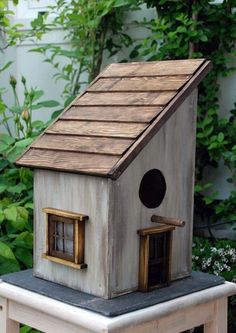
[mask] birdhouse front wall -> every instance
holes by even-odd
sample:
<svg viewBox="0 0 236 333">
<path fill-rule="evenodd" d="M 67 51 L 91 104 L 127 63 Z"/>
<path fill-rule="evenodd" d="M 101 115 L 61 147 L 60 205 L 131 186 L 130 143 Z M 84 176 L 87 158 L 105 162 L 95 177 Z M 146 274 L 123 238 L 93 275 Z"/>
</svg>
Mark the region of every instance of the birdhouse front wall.
<svg viewBox="0 0 236 333">
<path fill-rule="evenodd" d="M 108 266 L 107 262 L 108 240 L 108 221 L 109 197 L 111 180 L 105 178 L 90 176 L 44 170 L 35 170 L 34 175 L 35 223 L 34 269 L 34 275 L 41 278 L 68 286 L 72 288 L 106 298 L 108 293 Z M 85 223 L 84 248 L 84 262 L 88 267 L 84 269 L 78 269 L 59 263 L 53 262 L 45 257 L 47 242 L 47 226 L 46 215 L 44 211 L 48 207 L 55 209 L 88 215 L 88 219 Z"/>
<path fill-rule="evenodd" d="M 173 232 L 171 280 L 181 278 L 189 275 L 191 271 L 193 204 L 194 169 L 195 161 L 195 133 L 197 98 L 197 91 L 195 90 L 172 115 L 124 172 L 114 183 L 113 198 L 113 209 L 111 210 L 109 239 L 112 256 L 110 260 L 110 279 L 109 283 L 110 297 L 114 297 L 138 288 L 139 278 L 139 259 L 140 241 L 137 230 L 158 226 L 150 221 L 153 214 L 171 218 L 177 218 L 186 221 L 186 225 L 182 228 L 177 228 Z M 145 207 L 139 198 L 140 183 L 145 173 L 153 169 L 157 169 L 163 174 L 166 184 L 166 193 L 160 206 L 154 209 Z"/>
</svg>

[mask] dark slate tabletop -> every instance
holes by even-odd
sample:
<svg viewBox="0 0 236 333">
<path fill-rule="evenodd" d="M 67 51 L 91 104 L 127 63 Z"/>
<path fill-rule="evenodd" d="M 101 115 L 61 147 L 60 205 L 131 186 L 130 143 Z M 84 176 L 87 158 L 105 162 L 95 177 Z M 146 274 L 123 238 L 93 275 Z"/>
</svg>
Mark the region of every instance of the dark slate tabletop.
<svg viewBox="0 0 236 333">
<path fill-rule="evenodd" d="M 224 283 L 224 279 L 221 277 L 199 272 L 193 272 L 190 277 L 172 282 L 169 286 L 144 293 L 137 291 L 108 300 L 69 288 L 58 284 L 34 277 L 32 269 L 14 273 L 1 276 L 1 279 L 5 282 L 51 298 L 74 306 L 93 311 L 105 316 L 113 317 L 137 310 L 174 299 L 183 296 L 202 290 L 216 286 Z"/>
</svg>

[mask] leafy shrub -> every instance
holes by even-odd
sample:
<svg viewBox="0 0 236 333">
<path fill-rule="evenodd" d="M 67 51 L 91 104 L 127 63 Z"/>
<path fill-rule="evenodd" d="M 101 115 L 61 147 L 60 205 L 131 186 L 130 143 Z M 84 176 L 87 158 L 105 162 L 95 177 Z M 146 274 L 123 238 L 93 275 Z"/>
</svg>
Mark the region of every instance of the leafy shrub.
<svg viewBox="0 0 236 333">
<path fill-rule="evenodd" d="M 11 76 L 10 81 L 13 95 L 14 105 L 10 107 L 5 104 L 3 98 L 3 88 L 0 94 L 0 113 L 1 117 L 0 124 L 5 127 L 7 133 L 0 134 L 0 232 L 0 274 L 12 272 L 22 269 L 32 267 L 33 227 L 33 175 L 31 170 L 27 168 L 17 167 L 14 163 L 16 159 L 23 151 L 41 132 L 47 125 L 41 121 L 32 121 L 33 111 L 36 109 L 48 107 L 54 107 L 60 105 L 55 101 L 40 101 L 43 95 L 43 91 L 27 87 L 26 79 L 22 77 L 22 83 L 24 87 L 24 100 L 20 104 L 16 91 L 17 81 Z M 6 70 L 11 63 L 1 69 Z M 10 127 L 10 121 L 14 125 Z"/>
<path fill-rule="evenodd" d="M 213 246 L 208 239 L 195 238 L 193 244 L 193 257 L 192 255 L 193 263 L 193 270 L 201 271 L 223 276 L 226 280 L 231 281 L 236 281 L 236 242 L 234 241 L 218 240 Z"/>
<path fill-rule="evenodd" d="M 214 245 L 208 240 L 203 238 L 199 238 L 195 237 L 193 243 L 193 253 L 192 257 L 193 261 L 193 270 L 206 272 L 224 277 L 226 281 L 231 281 L 236 283 L 236 241 L 222 240 L 218 240 Z M 229 298 L 229 299 L 228 332 L 232 333 L 236 331 L 236 324 L 235 320 L 236 316 L 236 297 L 234 296 Z"/>
</svg>

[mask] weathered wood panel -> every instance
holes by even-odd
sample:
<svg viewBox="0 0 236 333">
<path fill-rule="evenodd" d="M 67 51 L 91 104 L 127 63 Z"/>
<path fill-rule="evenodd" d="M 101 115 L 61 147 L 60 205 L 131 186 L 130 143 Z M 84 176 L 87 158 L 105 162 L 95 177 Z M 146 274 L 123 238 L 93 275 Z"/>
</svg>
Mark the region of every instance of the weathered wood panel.
<svg viewBox="0 0 236 333">
<path fill-rule="evenodd" d="M 194 110 L 196 110 L 196 90 L 186 100 L 162 127 L 159 131 L 143 149 L 118 179 L 114 182 L 115 186 L 113 197 L 114 206 L 110 211 L 110 231 L 109 238 L 114 241 L 110 244 L 112 255 L 110 266 L 111 278 L 110 282 L 111 286 L 111 294 L 115 296 L 128 291 L 135 290 L 138 286 L 139 262 L 139 236 L 136 230 L 152 227 L 151 216 L 154 214 L 167 217 L 176 218 L 186 221 L 186 225 L 182 228 L 177 228 L 173 233 L 173 243 L 171 276 L 173 280 L 190 274 L 191 267 L 192 226 L 193 204 L 193 193 L 195 152 L 195 117 Z M 165 178 L 167 188 L 165 198 L 159 207 L 155 209 L 148 209 L 141 202 L 139 198 L 139 188 L 142 177 L 148 171 L 154 168 L 159 169 L 163 174 Z"/>
<path fill-rule="evenodd" d="M 43 170 L 36 170 L 34 177 L 35 218 L 35 234 L 34 271 L 35 275 L 74 288 L 103 297 L 107 297 L 107 277 L 108 273 L 107 256 L 108 232 L 107 228 L 108 210 L 109 204 L 110 180 L 97 177 L 70 174 L 66 173 Z M 52 262 L 41 257 L 46 250 L 46 230 L 46 226 L 42 209 L 49 206 L 58 209 L 67 210 L 76 213 L 81 213 L 89 216 L 89 220 L 85 224 L 85 261 L 88 266 L 86 269 L 79 270 L 60 264 Z"/>
<path fill-rule="evenodd" d="M 97 122 L 77 121 L 63 120 L 59 120 L 51 126 L 45 133 L 58 134 L 68 134 L 90 136 L 116 137 L 125 138 L 136 138 L 149 124 L 133 123 L 127 123 Z"/>
<path fill-rule="evenodd" d="M 156 62 L 131 63 L 118 63 L 112 64 L 102 73 L 102 77 L 106 77 L 139 76 L 151 76 L 166 75 L 164 76 L 171 75 L 186 75 L 193 74 L 198 67 L 206 60 L 202 59 L 188 59 L 186 60 L 171 60 Z"/>
<path fill-rule="evenodd" d="M 77 105 L 165 105 L 176 95 L 176 91 L 167 91 L 165 92 L 106 92 L 108 93 L 103 92 L 99 93 L 87 92 L 77 101 Z"/>
<path fill-rule="evenodd" d="M 119 155 L 123 154 L 126 149 L 135 141 L 133 140 L 112 138 L 92 137 L 84 137 L 65 135 L 61 135 L 45 134 L 38 139 L 31 147 L 38 148 L 56 150 L 83 152 L 114 155 Z"/>
<path fill-rule="evenodd" d="M 33 147 L 30 151 L 21 158 L 21 165 L 30 166 L 32 163 L 35 167 L 39 166 L 41 168 L 48 168 L 56 170 L 66 170 L 74 172 L 88 173 L 92 172 L 94 174 L 98 175 L 102 175 L 106 174 L 115 163 L 119 160 L 118 156 L 109 155 L 93 154 L 80 153 L 60 151 L 38 149 Z"/>
<path fill-rule="evenodd" d="M 91 92 L 96 91 L 166 91 L 170 90 L 171 91 L 180 89 L 183 84 L 187 82 L 190 76 L 185 76 L 179 75 L 181 76 L 173 76 L 151 77 L 136 77 L 126 78 L 128 77 L 122 78 L 101 78 L 92 85 L 87 90 Z"/>
<path fill-rule="evenodd" d="M 72 106 L 69 110 L 62 114 L 61 119 L 84 120 L 104 121 L 123 122 L 149 122 L 160 113 L 163 109 L 162 107 L 154 106 L 150 107 L 149 105 L 144 107 L 140 106 L 131 107 L 133 106 L 124 107 L 126 106 L 94 106 L 90 107 L 84 106 Z"/>
</svg>

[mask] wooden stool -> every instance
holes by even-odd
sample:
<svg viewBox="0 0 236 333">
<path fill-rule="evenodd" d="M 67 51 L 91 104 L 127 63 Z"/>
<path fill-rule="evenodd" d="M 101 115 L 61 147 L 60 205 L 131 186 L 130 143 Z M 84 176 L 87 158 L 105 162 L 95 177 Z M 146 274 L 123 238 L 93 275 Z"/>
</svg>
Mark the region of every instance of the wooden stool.
<svg viewBox="0 0 236 333">
<path fill-rule="evenodd" d="M 236 285 L 232 283 L 228 282 L 221 285 L 190 294 L 186 296 L 177 298 L 173 300 L 115 317 L 106 317 L 99 314 L 66 304 L 64 303 L 12 285 L 1 281 L 0 286 L 0 333 L 19 333 L 19 322 L 28 325 L 47 333 L 89 333 L 93 332 L 100 333 L 116 332 L 129 333 L 176 333 L 204 324 L 204 333 L 227 333 L 227 297 L 236 294 Z"/>
</svg>

